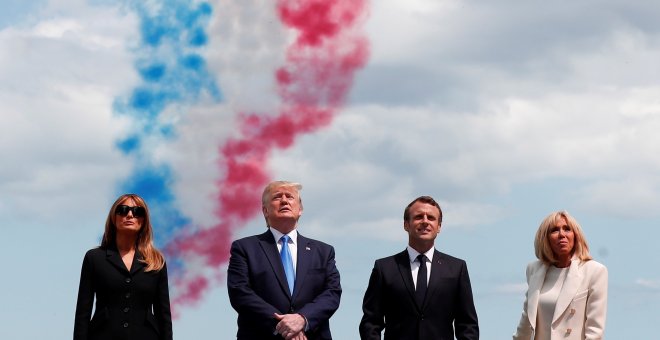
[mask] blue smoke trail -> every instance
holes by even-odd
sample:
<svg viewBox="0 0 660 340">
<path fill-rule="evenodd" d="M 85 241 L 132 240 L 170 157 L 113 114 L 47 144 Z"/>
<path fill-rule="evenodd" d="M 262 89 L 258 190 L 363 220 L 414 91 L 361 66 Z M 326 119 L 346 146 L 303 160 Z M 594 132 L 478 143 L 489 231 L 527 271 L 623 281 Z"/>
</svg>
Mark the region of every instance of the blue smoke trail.
<svg viewBox="0 0 660 340">
<path fill-rule="evenodd" d="M 127 136 L 117 141 L 116 146 L 127 156 L 133 159 L 134 168 L 131 175 L 118 186 L 119 194 L 129 192 L 135 193 L 143 197 L 151 207 L 153 224 L 156 229 L 155 241 L 158 246 L 166 244 L 173 234 L 191 222 L 177 207 L 174 194 L 171 189 L 175 178 L 169 166 L 152 158 L 154 149 L 158 144 L 176 138 L 176 125 L 162 116 L 165 110 L 173 110 L 182 115 L 186 104 L 196 103 L 204 93 L 213 101 L 221 101 L 221 93 L 212 76 L 200 51 L 209 42 L 205 29 L 212 12 L 211 4 L 202 1 L 170 0 L 151 1 L 137 0 L 128 2 L 128 6 L 137 13 L 140 21 L 140 41 L 134 52 L 136 56 L 135 67 L 142 80 L 130 94 L 115 101 L 114 109 L 117 114 L 131 116 L 133 128 Z"/>
</svg>

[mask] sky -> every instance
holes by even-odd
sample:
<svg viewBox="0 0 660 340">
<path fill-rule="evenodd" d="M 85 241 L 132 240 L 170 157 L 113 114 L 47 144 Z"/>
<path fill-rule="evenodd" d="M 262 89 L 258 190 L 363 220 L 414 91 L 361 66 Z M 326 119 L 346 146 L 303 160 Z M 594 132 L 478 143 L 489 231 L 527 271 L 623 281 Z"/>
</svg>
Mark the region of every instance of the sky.
<svg viewBox="0 0 660 340">
<path fill-rule="evenodd" d="M 236 314 L 229 304 L 225 282 L 227 250 L 231 240 L 265 231 L 259 207 L 260 191 L 269 180 L 284 179 L 302 183 L 303 214 L 298 232 L 334 246 L 343 289 L 341 304 L 330 323 L 335 339 L 358 339 L 361 302 L 375 260 L 404 250 L 407 240 L 402 221 L 403 208 L 418 195 L 431 195 L 442 204 L 444 218 L 436 249 L 467 261 L 482 337 L 486 340 L 509 339 L 517 326 L 525 296 L 525 265 L 534 260 L 533 238 L 540 222 L 552 211 L 568 210 L 582 226 L 593 256 L 609 269 L 609 299 L 606 332 L 607 339 L 648 339 L 660 321 L 660 253 L 653 250 L 660 235 L 660 84 L 660 5 L 649 1 L 510 1 L 380 0 L 364 1 L 314 0 L 310 9 L 294 0 L 189 1 L 177 0 L 121 1 L 93 0 L 0 1 L 0 229 L 0 254 L 6 262 L 0 293 L 0 339 L 65 339 L 71 337 L 81 263 L 85 252 L 99 244 L 110 205 L 123 192 L 134 191 L 146 198 L 152 211 L 157 245 L 167 253 L 174 313 L 174 334 L 177 339 L 231 339 L 236 331 Z"/>
</svg>

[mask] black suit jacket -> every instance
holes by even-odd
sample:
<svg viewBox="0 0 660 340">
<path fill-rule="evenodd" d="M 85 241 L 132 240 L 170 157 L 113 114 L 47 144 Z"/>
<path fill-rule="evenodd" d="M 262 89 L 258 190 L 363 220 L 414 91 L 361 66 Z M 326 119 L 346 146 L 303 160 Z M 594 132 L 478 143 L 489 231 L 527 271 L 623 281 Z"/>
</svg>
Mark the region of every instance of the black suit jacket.
<svg viewBox="0 0 660 340">
<path fill-rule="evenodd" d="M 140 254 L 136 251 L 130 272 L 126 268 L 116 248 L 99 248 L 88 251 L 83 259 L 74 325 L 74 340 L 169 340 L 173 338 L 166 266 L 157 272 L 152 271 L 148 272 L 144 271 L 146 265 L 138 261 Z M 91 317 L 93 301 L 96 295 L 96 305 L 94 316 Z"/>
<path fill-rule="evenodd" d="M 297 257 L 296 278 L 293 297 L 290 293 L 280 256 L 272 232 L 269 230 L 262 234 L 240 239 L 232 243 L 227 278 L 228 293 L 231 304 L 238 313 L 238 339 L 283 339 L 278 335 L 274 335 L 276 320 L 274 314 L 300 313 L 308 320 L 308 330 L 305 334 L 309 340 L 318 339 L 331 339 L 329 320 L 339 306 L 341 293 L 340 276 L 335 264 L 335 255 L 333 247 L 322 242 L 306 238 L 299 234 L 297 238 Z"/>
<path fill-rule="evenodd" d="M 405 250 L 399 254 L 376 260 L 363 301 L 363 316 L 359 328 L 361 339 L 366 340 L 381 339 L 381 330 L 385 330 L 384 339 L 401 340 L 447 340 L 454 339 L 477 340 L 479 336 L 477 316 L 473 301 L 472 291 L 466 264 L 463 260 L 449 256 L 436 250 L 433 256 L 427 294 L 423 305 L 419 306 L 415 299 L 415 290 L 408 252 Z"/>
</svg>

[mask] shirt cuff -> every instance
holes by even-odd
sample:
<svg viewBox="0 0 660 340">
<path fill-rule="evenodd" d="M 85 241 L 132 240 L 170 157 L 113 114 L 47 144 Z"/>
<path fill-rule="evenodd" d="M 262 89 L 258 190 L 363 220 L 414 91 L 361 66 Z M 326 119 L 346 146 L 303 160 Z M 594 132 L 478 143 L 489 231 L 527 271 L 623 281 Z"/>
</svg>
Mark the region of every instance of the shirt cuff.
<svg viewBox="0 0 660 340">
<path fill-rule="evenodd" d="M 305 322 L 304 328 L 303 330 L 304 332 L 308 332 L 309 328 L 309 324 L 307 319 L 303 314 L 297 313 L 301 316 L 302 316 Z"/>
</svg>

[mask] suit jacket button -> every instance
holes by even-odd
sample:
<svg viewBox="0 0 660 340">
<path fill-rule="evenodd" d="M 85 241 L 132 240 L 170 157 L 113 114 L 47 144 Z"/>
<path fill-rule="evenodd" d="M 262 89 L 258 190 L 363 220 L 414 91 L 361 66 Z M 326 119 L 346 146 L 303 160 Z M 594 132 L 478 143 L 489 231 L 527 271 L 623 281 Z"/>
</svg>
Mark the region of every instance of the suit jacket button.
<svg viewBox="0 0 660 340">
<path fill-rule="evenodd" d="M 130 283 L 131 282 L 131 278 L 126 278 L 125 281 L 126 283 Z"/>
<path fill-rule="evenodd" d="M 126 328 L 130 325 L 129 324 L 128 322 L 124 322 L 123 325 L 124 328 Z"/>
<path fill-rule="evenodd" d="M 571 327 L 570 329 L 569 327 L 566 331 L 566 335 L 570 335 L 572 331 Z"/>
<path fill-rule="evenodd" d="M 130 309 L 129 307 L 125 307 L 123 310 L 124 313 L 128 313 Z"/>
<path fill-rule="evenodd" d="M 570 313 L 571 315 L 575 314 L 575 309 L 573 308 L 570 309 Z"/>
</svg>

